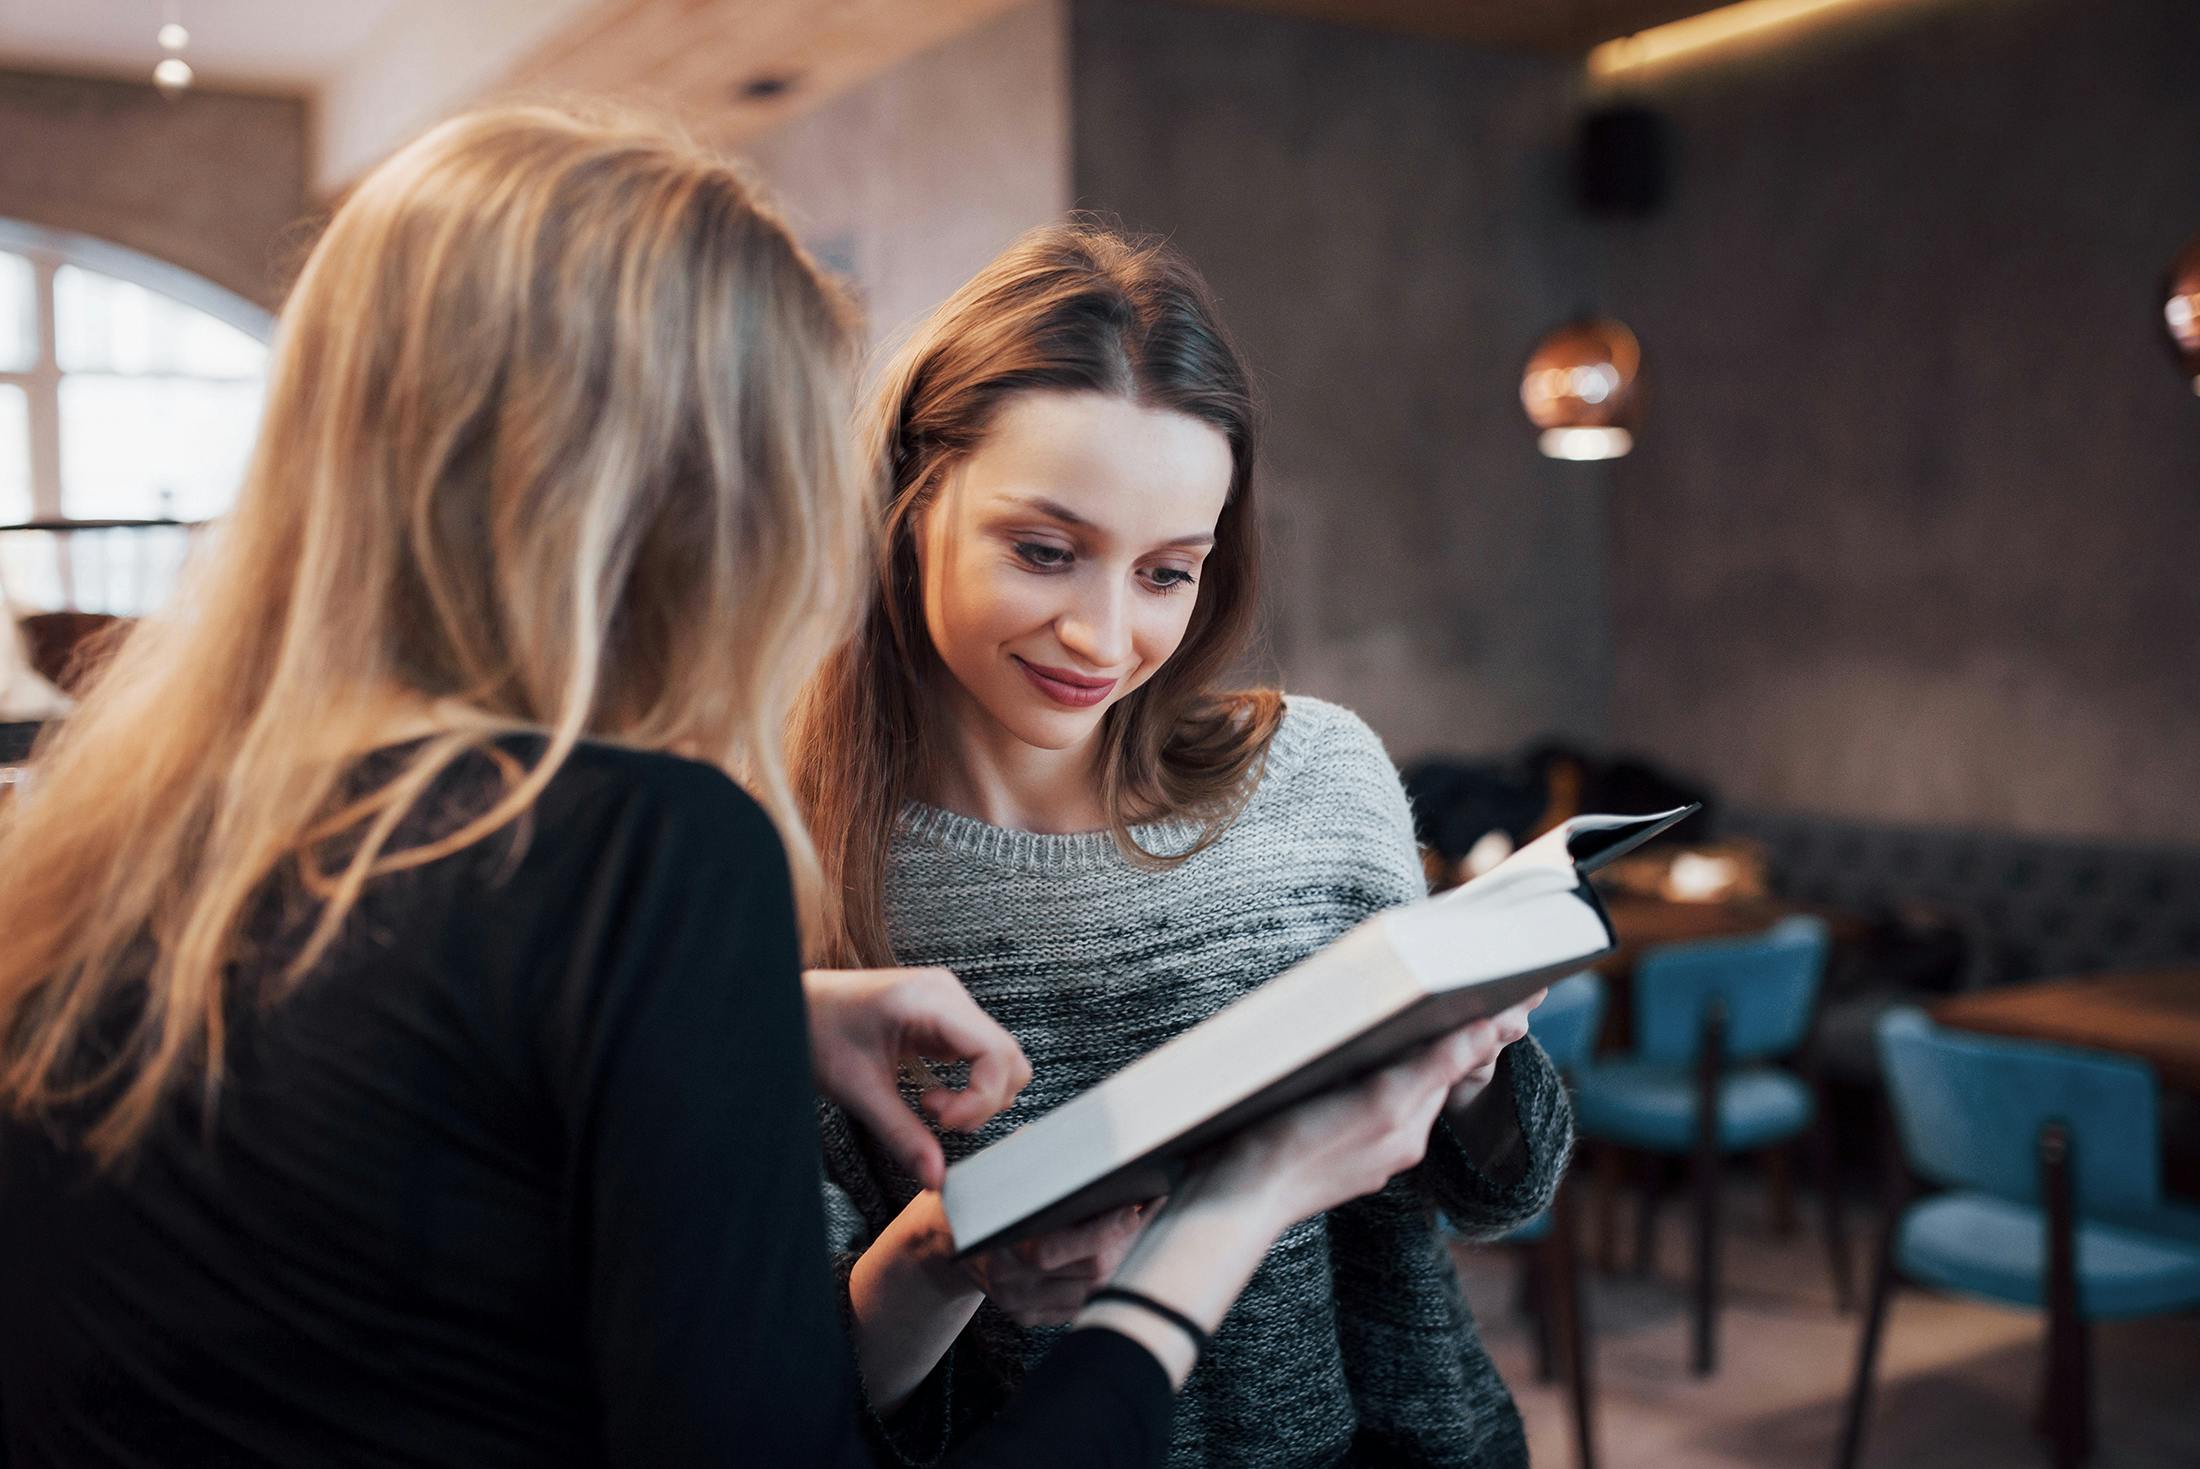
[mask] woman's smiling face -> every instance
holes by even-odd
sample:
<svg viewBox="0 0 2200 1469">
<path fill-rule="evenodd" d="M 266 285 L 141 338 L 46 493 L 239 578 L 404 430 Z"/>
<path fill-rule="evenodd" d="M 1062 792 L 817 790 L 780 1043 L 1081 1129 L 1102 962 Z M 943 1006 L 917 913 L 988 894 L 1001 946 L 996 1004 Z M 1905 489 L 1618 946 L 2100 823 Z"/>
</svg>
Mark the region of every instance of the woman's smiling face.
<svg viewBox="0 0 2200 1469">
<path fill-rule="evenodd" d="M 1221 431 L 1188 415 L 1093 391 L 1026 391 L 1003 403 L 980 446 L 951 470 L 915 530 L 925 621 L 934 647 L 974 711 L 1030 747 L 1072 750 L 1095 737 L 1105 711 L 1151 678 L 1179 647 L 1196 604 L 1198 581 L 1233 479 L 1232 449 Z"/>
</svg>

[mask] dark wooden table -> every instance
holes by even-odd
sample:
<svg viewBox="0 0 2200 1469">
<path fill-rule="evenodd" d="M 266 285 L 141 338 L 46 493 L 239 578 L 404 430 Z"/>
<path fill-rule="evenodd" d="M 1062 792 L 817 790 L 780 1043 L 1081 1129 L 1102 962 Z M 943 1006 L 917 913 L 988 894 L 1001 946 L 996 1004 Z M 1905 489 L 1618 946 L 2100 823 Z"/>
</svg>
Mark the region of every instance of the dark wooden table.
<svg viewBox="0 0 2200 1469">
<path fill-rule="evenodd" d="M 1785 918 L 1803 914 L 1824 919 L 1836 944 L 1862 937 L 1868 925 L 1856 915 L 1776 898 L 1748 898 L 1702 902 L 1689 902 L 1608 892 L 1602 898 L 1618 939 L 1618 950 L 1597 966 L 1615 979 L 1624 975 L 1644 947 L 1762 932 Z"/>
<path fill-rule="evenodd" d="M 1624 1050 L 1632 1039 L 1632 967 L 1644 949 L 1662 945 L 1760 933 L 1787 917 L 1809 914 L 1825 921 L 1836 946 L 1862 938 L 1868 929 L 1867 921 L 1856 915 L 1808 904 L 1767 897 L 1688 902 L 1606 891 L 1601 897 L 1617 938 L 1617 950 L 1593 967 L 1606 978 L 1606 1013 L 1599 1040 L 1600 1052 Z"/>
<path fill-rule="evenodd" d="M 2086 975 L 1993 988 L 1942 1000 L 1933 1009 L 1934 1018 L 1946 1026 L 2128 1054 L 2154 1067 L 2164 1086 L 2200 1094 L 2200 968 L 2167 968 Z"/>
</svg>

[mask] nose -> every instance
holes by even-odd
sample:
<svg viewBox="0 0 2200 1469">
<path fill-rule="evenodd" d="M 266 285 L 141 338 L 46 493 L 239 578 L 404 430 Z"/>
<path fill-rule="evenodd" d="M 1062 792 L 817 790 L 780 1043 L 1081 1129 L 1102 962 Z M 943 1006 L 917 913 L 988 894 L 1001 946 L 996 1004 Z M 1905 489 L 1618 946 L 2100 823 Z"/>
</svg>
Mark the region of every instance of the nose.
<svg viewBox="0 0 2200 1469">
<path fill-rule="evenodd" d="M 1080 589 L 1079 595 L 1057 620 L 1056 633 L 1066 650 L 1093 669 L 1115 669 L 1128 661 L 1132 650 L 1126 589 L 1111 577 Z"/>
</svg>

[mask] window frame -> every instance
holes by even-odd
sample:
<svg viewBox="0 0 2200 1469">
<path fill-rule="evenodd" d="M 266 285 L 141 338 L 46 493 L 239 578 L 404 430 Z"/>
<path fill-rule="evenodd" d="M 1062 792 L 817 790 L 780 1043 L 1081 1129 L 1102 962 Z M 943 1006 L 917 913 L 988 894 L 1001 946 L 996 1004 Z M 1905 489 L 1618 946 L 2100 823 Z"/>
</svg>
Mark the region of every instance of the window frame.
<svg viewBox="0 0 2200 1469">
<path fill-rule="evenodd" d="M 233 326 L 265 344 L 273 338 L 274 315 L 249 301 L 182 268 L 104 240 L 0 217 L 0 250 L 27 258 L 33 267 L 36 355 L 27 370 L 0 369 L 0 383 L 23 388 L 27 402 L 32 523 L 82 524 L 63 511 L 60 391 L 65 374 L 58 361 L 55 277 L 64 264 L 134 284 Z M 147 374 L 194 380 L 196 374 Z"/>
</svg>

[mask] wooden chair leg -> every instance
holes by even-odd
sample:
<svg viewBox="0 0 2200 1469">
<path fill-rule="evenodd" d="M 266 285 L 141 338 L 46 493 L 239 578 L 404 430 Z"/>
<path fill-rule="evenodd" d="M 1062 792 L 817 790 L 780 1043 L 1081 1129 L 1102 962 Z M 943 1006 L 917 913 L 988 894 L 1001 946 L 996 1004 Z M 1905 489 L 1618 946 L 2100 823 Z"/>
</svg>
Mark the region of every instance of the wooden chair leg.
<svg viewBox="0 0 2200 1469">
<path fill-rule="evenodd" d="M 1781 1144 L 1764 1150 L 1761 1155 L 1766 1174 L 1771 1230 L 1775 1237 L 1785 1239 L 1793 1236 L 1797 1226 L 1793 1174 L 1793 1144 Z"/>
<path fill-rule="evenodd" d="M 1637 1155 L 1638 1197 L 1633 1269 L 1635 1276 L 1646 1277 L 1654 1271 L 1657 1218 L 1665 1190 L 1667 1161 L 1662 1155 L 1644 1153 Z"/>
<path fill-rule="evenodd" d="M 2089 1462 L 2094 1446 L 2093 1384 L 2091 1366 L 2091 1326 L 2085 1320 L 2079 1319 L 2072 1322 L 2068 1332 L 2066 1380 L 2071 1383 L 2072 1401 L 2066 1458 L 2071 1469 Z"/>
<path fill-rule="evenodd" d="M 1594 1428 L 1594 1405 L 1589 1342 L 1590 1325 L 1575 1238 L 1575 1225 L 1567 1191 L 1562 1185 L 1554 1202 L 1553 1228 L 1546 1245 L 1549 1250 L 1547 1278 L 1552 1287 L 1551 1302 L 1565 1348 L 1568 1381 L 1575 1426 L 1578 1469 L 1595 1469 Z"/>
<path fill-rule="evenodd" d="M 1539 1382 L 1550 1382 L 1556 1379 L 1556 1344 L 1552 1287 L 1547 1235 L 1545 1240 L 1532 1245 L 1522 1252 L 1523 1299 L 1534 1326 L 1536 1349 L 1536 1375 Z"/>
<path fill-rule="evenodd" d="M 2036 1436 L 2052 1444 L 2060 1430 L 2058 1410 L 2060 1384 L 2053 1338 L 2053 1322 L 2051 1318 L 2048 1322 L 2048 1336 L 2043 1340 L 2037 1394 L 2031 1426 Z"/>
<path fill-rule="evenodd" d="M 2038 1400 L 2033 1420 L 2034 1432 L 2047 1441 L 2056 1469 L 2075 1469 L 2089 1461 L 2093 1445 L 2092 1418 L 2091 1325 L 2081 1320 L 2065 1325 L 2051 1309 L 2047 1327 Z"/>
<path fill-rule="evenodd" d="M 1598 1266 L 1604 1273 L 1611 1273 L 1617 1270 L 1617 1214 L 1622 1160 L 1619 1145 L 1605 1141 L 1597 1146 L 1595 1160 L 1598 1189 Z"/>
<path fill-rule="evenodd" d="M 1693 1369 L 1698 1376 L 1708 1376 L 1716 1370 L 1716 1332 L 1719 1303 L 1720 1161 L 1715 1148 L 1700 1148 L 1694 1161 L 1696 1218 L 1695 1265 L 1696 1283 L 1693 1340 Z"/>
<path fill-rule="evenodd" d="M 2044 1279 L 2048 1321 L 2046 1389 L 2043 1407 L 2056 1469 L 2078 1469 L 2090 1457 L 2092 1433 L 2089 1333 L 2082 1315 L 2075 1255 L 2076 1226 L 2071 1138 L 2066 1127 L 2052 1121 L 2042 1128 L 2038 1144 L 2042 1199 L 2046 1215 Z"/>
<path fill-rule="evenodd" d="M 1824 1236 L 1837 1310 L 1845 1313 L 1851 1308 L 1853 1297 L 1852 1274 L 1831 1118 L 1822 1091 L 1817 1098 L 1817 1115 L 1811 1129 L 1810 1143 L 1816 1174 L 1816 1186 L 1820 1195 Z"/>
<path fill-rule="evenodd" d="M 1842 1433 L 1835 1460 L 1835 1469 L 1855 1469 L 1862 1447 L 1864 1430 L 1868 1416 L 1877 1354 L 1896 1274 L 1894 1267 L 1895 1244 L 1902 1211 L 1900 1203 L 1891 1203 L 1877 1252 L 1859 1350 Z"/>
<path fill-rule="evenodd" d="M 1696 1376 L 1707 1376 L 1716 1370 L 1717 1350 L 1716 1337 L 1719 1290 L 1720 1167 L 1719 1104 L 1724 1057 L 1725 1014 L 1723 1005 L 1715 999 L 1706 1012 L 1699 1063 L 1697 1109 L 1697 1137 L 1694 1150 L 1694 1187 L 1696 1207 L 1696 1289 L 1693 1366 Z"/>
</svg>

